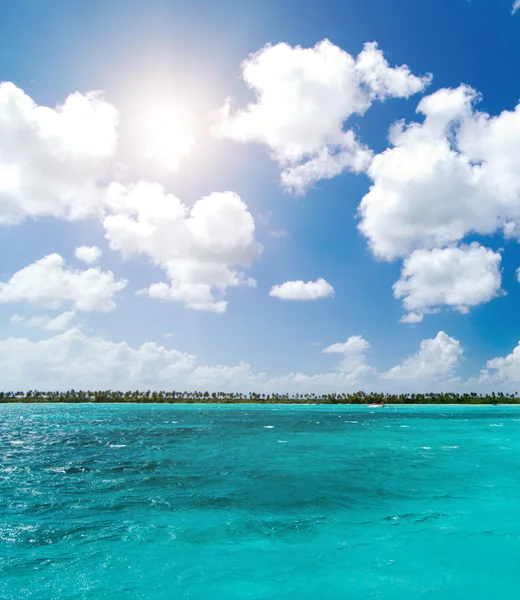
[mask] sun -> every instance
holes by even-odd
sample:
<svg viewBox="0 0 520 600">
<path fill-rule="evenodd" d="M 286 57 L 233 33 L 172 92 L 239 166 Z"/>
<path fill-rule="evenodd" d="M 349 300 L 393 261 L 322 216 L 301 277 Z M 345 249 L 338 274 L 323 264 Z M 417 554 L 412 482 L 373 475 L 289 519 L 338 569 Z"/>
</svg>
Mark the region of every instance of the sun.
<svg viewBox="0 0 520 600">
<path fill-rule="evenodd" d="M 188 119 L 175 110 L 166 108 L 152 110 L 148 113 L 144 123 L 144 157 L 156 161 L 169 170 L 177 170 L 181 159 L 190 153 L 194 144 L 194 140 L 191 134 Z"/>
</svg>

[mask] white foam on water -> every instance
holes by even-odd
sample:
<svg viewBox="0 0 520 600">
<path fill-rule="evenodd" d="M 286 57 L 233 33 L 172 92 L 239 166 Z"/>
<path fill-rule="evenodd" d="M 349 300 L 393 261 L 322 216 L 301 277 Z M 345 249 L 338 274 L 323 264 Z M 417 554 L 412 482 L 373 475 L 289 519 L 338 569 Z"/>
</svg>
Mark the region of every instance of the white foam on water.
<svg viewBox="0 0 520 600">
<path fill-rule="evenodd" d="M 263 427 L 266 428 L 271 429 L 275 427 L 271 425 L 268 425 Z"/>
<path fill-rule="evenodd" d="M 345 421 L 344 423 L 359 423 L 359 421 L 353 420 L 349 421 Z"/>
<path fill-rule="evenodd" d="M 488 426 L 493 427 L 501 427 L 504 425 L 501 423 L 497 424 L 491 424 Z"/>
<path fill-rule="evenodd" d="M 400 425 L 400 428 L 410 428 L 410 426 L 408 425 Z"/>
<path fill-rule="evenodd" d="M 278 443 L 287 443 L 287 440 L 277 440 Z"/>
<path fill-rule="evenodd" d="M 127 446 L 124 444 L 110 444 L 109 447 L 112 448 L 122 448 Z"/>
<path fill-rule="evenodd" d="M 9 442 L 11 443 L 9 444 L 14 445 L 22 445 L 25 443 L 21 440 L 13 440 Z"/>
<path fill-rule="evenodd" d="M 421 448 L 421 449 L 428 450 L 429 450 L 432 448 L 428 446 L 424 446 L 422 447 Z"/>
<path fill-rule="evenodd" d="M 457 449 L 460 447 L 458 446 L 444 446 L 441 448 L 445 450 L 448 449 Z"/>
</svg>

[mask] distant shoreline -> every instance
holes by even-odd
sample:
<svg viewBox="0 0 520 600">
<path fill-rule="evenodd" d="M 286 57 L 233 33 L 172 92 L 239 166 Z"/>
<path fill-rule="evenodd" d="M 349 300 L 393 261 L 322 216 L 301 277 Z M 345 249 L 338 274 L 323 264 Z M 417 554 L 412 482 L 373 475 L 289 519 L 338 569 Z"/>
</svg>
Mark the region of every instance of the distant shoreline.
<svg viewBox="0 0 520 600">
<path fill-rule="evenodd" d="M 66 391 L 20 390 L 0 391 L 0 403 L 27 403 L 107 404 L 112 403 L 122 404 L 234 404 L 249 405 L 253 404 L 270 405 L 371 405 L 376 408 L 388 405 L 520 405 L 520 394 L 513 393 L 492 392 L 488 394 L 481 394 L 470 392 L 462 394 L 452 393 L 403 393 L 399 394 L 383 393 L 366 393 L 362 391 L 351 393 L 326 393 L 322 394 L 308 393 L 282 394 L 276 393 L 260 394 L 255 392 L 243 393 L 238 392 L 180 391 L 157 391 L 77 390 L 71 389 Z"/>
<path fill-rule="evenodd" d="M 195 401 L 182 399 L 171 401 L 145 400 L 68 400 L 24 399 L 0 399 L 0 405 L 17 404 L 32 405 L 41 404 L 68 404 L 79 405 L 114 404 L 121 405 L 169 405 L 230 406 L 237 405 L 250 406 L 354 406 L 372 408 L 383 408 L 403 406 L 409 407 L 414 406 L 443 406 L 447 407 L 464 406 L 520 406 L 520 399 L 503 402 L 486 401 L 464 402 L 409 402 L 386 401 L 383 406 L 371 406 L 371 402 L 327 401 L 319 401 L 313 402 L 291 399 L 284 401 L 235 400 L 231 401 L 222 400 L 218 401 Z"/>
</svg>

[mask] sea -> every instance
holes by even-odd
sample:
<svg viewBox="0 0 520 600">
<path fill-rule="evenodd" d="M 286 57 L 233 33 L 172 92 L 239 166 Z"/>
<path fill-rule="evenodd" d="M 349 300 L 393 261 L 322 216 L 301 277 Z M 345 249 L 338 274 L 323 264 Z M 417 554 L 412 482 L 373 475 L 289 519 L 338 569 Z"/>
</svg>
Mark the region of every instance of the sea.
<svg viewBox="0 0 520 600">
<path fill-rule="evenodd" d="M 368 599 L 520 599 L 520 406 L 385 406 L 234 405 L 0 404 L 0 598 L 10 600 L 135 599 L 254 600 Z"/>
</svg>

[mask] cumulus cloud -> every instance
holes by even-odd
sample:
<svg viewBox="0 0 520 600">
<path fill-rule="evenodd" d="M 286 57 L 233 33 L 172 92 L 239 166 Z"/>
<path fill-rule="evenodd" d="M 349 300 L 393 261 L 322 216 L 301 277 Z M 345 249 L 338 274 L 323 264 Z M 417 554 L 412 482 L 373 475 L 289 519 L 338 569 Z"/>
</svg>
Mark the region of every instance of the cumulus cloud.
<svg viewBox="0 0 520 600">
<path fill-rule="evenodd" d="M 63 331 L 68 330 L 77 314 L 73 311 L 66 311 L 54 317 L 46 316 L 37 316 L 27 319 L 17 314 L 13 315 L 10 322 L 16 324 L 23 323 L 30 327 L 39 328 L 44 330 L 54 332 Z"/>
<path fill-rule="evenodd" d="M 49 339 L 35 342 L 22 338 L 11 338 L 0 340 L 0 371 L 3 386 L 16 385 L 27 389 L 31 388 L 46 389 L 63 389 L 69 387 L 88 389 L 106 389 L 110 387 L 117 389 L 133 389 L 137 385 L 159 387 L 167 382 L 171 385 L 179 377 L 193 368 L 195 356 L 173 350 L 169 350 L 152 342 L 146 343 L 134 349 L 125 342 L 113 342 L 98 338 L 88 337 L 78 329 L 70 329 Z"/>
<path fill-rule="evenodd" d="M 311 374 L 298 372 L 294 372 L 270 379 L 258 389 L 262 391 L 266 391 L 294 394 L 298 393 L 303 395 L 311 393 L 321 394 L 322 393 L 351 393 L 357 391 L 361 388 L 369 390 L 374 388 L 374 381 L 360 381 L 359 374 L 355 372 L 343 371 L 339 371 L 332 372 Z"/>
<path fill-rule="evenodd" d="M 410 312 L 400 318 L 399 322 L 409 324 L 415 324 L 423 321 L 424 317 L 424 314 L 420 313 L 412 312 Z"/>
<path fill-rule="evenodd" d="M 377 257 L 388 260 L 407 255 L 415 249 L 441 247 L 457 243 L 470 233 L 491 234 L 503 227 L 512 235 L 520 222 L 520 104 L 512 111 L 504 111 L 495 117 L 478 111 L 474 107 L 479 95 L 472 88 L 463 85 L 456 89 L 442 89 L 422 99 L 416 111 L 424 116 L 423 123 L 397 124 L 390 131 L 391 147 L 374 158 L 367 172 L 374 183 L 361 202 L 359 210 L 360 220 L 359 229 L 368 238 L 372 251 Z"/>
<path fill-rule="evenodd" d="M 288 390 L 293 393 L 352 392 L 362 390 L 369 392 L 393 392 L 397 393 L 413 391 L 429 392 L 448 388 L 452 389 L 463 385 L 459 378 L 453 379 L 463 351 L 459 341 L 448 336 L 443 332 L 439 332 L 435 338 L 423 340 L 416 354 L 407 358 L 386 372 L 379 372 L 365 360 L 369 344 L 362 336 L 352 336 L 344 343 L 333 344 L 321 351 L 330 354 L 337 354 L 343 357 L 334 372 L 309 374 L 300 372 L 292 373 L 273 378 L 263 384 L 262 389 Z"/>
<path fill-rule="evenodd" d="M 154 342 L 147 342 L 135 348 L 126 342 L 115 342 L 99 337 L 88 336 L 78 328 L 71 328 L 48 339 L 36 341 L 14 336 L 0 341 L 0 388 L 5 389 L 73 389 L 165 390 L 219 390 L 240 391 L 259 390 L 267 385 L 268 379 L 264 373 L 254 373 L 248 364 L 241 362 L 237 366 L 217 365 L 208 366 L 197 364 L 196 356 L 174 349 L 169 349 Z"/>
<path fill-rule="evenodd" d="M 351 336 L 346 342 L 331 345 L 323 350 L 326 354 L 337 354 L 340 360 L 334 372 L 310 373 L 293 372 L 274 377 L 262 372 L 256 372 L 243 360 L 237 365 L 197 365 L 196 356 L 148 342 L 134 348 L 126 342 L 117 342 L 87 335 L 75 326 L 46 340 L 34 341 L 19 337 L 11 337 L 0 341 L 0 388 L 23 389 L 138 389 L 214 390 L 269 393 L 352 392 L 362 389 L 366 391 L 406 391 L 412 389 L 426 392 L 454 385 L 452 376 L 462 354 L 461 344 L 441 331 L 435 338 L 421 342 L 419 352 L 387 372 L 380 374 L 366 362 L 366 355 L 370 344 L 360 336 Z M 487 364 L 491 367 L 495 364 L 491 361 Z"/>
<path fill-rule="evenodd" d="M 450 307 L 463 313 L 469 312 L 470 307 L 487 302 L 504 293 L 501 289 L 501 278 L 500 267 L 501 255 L 474 242 L 466 246 L 427 250 L 416 250 L 404 262 L 400 280 L 393 285 L 394 296 L 403 300 L 403 307 L 411 313 L 404 318 L 404 322 L 414 323 L 422 320 L 422 315 L 442 307 Z"/>
<path fill-rule="evenodd" d="M 361 172 L 367 169 L 372 157 L 371 151 L 359 141 L 352 129 L 344 129 L 344 123 L 354 114 L 363 115 L 374 101 L 395 97 L 406 98 L 422 90 L 431 80 L 431 76 L 419 77 L 412 74 L 407 66 L 390 67 L 376 43 L 367 43 L 356 59 L 326 39 L 311 48 L 293 47 L 285 43 L 266 46 L 246 59 L 242 65 L 242 74 L 245 82 L 256 98 L 244 109 L 232 113 L 232 101 L 228 99 L 219 114 L 213 133 L 241 142 L 255 142 L 265 144 L 282 169 L 281 180 L 284 187 L 299 193 L 318 180 L 331 178 L 346 170 Z"/>
<path fill-rule="evenodd" d="M 515 0 L 512 9 L 512 14 L 514 15 L 520 8 L 520 0 Z"/>
<path fill-rule="evenodd" d="M 64 103 L 53 108 L 38 105 L 26 94 L 12 83 L 0 83 L 0 224 L 17 224 L 29 217 L 53 216 L 69 220 L 81 219 L 99 213 L 101 209 L 102 195 L 97 184 L 106 177 L 107 169 L 115 155 L 117 144 L 118 113 L 98 92 L 76 93 L 69 96 Z"/>
<path fill-rule="evenodd" d="M 232 192 L 213 193 L 199 200 L 190 208 L 156 183 L 140 182 L 128 187 L 114 183 L 109 187 L 106 199 L 107 210 L 111 213 L 104 220 L 106 236 L 111 248 L 120 252 L 125 257 L 143 254 L 164 270 L 168 278 L 168 282 L 153 283 L 144 293 L 153 298 L 181 302 L 191 309 L 213 311 L 219 313 L 226 311 L 227 302 L 221 298 L 228 288 L 240 285 L 254 286 L 255 282 L 245 277 L 239 267 L 247 267 L 261 255 L 262 247 L 255 239 L 255 223 L 245 204 L 238 195 Z"/>
<path fill-rule="evenodd" d="M 270 296 L 285 300 L 307 301 L 320 299 L 330 297 L 334 295 L 334 289 L 327 281 L 322 278 L 318 278 L 315 282 L 311 281 L 307 282 L 299 281 L 288 281 L 272 287 L 269 293 Z"/>
<path fill-rule="evenodd" d="M 504 357 L 497 357 L 487 361 L 486 366 L 488 370 L 484 370 L 481 374 L 480 381 L 482 383 L 513 384 L 517 385 L 520 381 L 520 341 L 512 352 Z"/>
<path fill-rule="evenodd" d="M 126 256 L 144 254 L 165 270 L 169 281 L 152 284 L 145 292 L 151 297 L 182 302 L 193 309 L 225 312 L 227 304 L 223 296 L 229 287 L 255 284 L 254 280 L 245 277 L 242 271 L 261 255 L 262 246 L 254 239 L 254 220 L 241 199 L 234 192 L 214 193 L 201 199 L 190 209 L 158 184 L 142 182 L 125 186 L 110 182 L 110 170 L 117 148 L 118 115 L 116 109 L 104 100 L 100 93 L 72 94 L 60 105 L 54 108 L 39 106 L 21 90 L 9 82 L 0 85 L 0 224 L 16 224 L 29 217 L 51 216 L 67 220 L 73 220 L 96 216 L 103 221 L 110 246 Z M 164 121 L 163 114 L 152 129 L 166 145 L 145 150 L 155 156 L 159 150 L 171 159 L 172 123 Z M 94 264 L 101 255 L 100 248 L 84 246 L 76 248 L 75 256 L 87 264 Z M 4 286 L 2 294 L 5 298 L 13 296 Z"/>
<path fill-rule="evenodd" d="M 265 385 L 267 380 L 264 373 L 256 374 L 252 371 L 251 366 L 242 360 L 239 365 L 233 366 L 220 365 L 210 366 L 196 366 L 187 378 L 187 385 L 198 389 L 244 391 L 247 387 L 247 391 L 253 391 L 260 386 Z"/>
<path fill-rule="evenodd" d="M 96 246 L 81 246 L 75 248 L 75 255 L 77 259 L 88 264 L 93 264 L 97 262 L 101 256 L 102 252 L 100 248 Z"/>
<path fill-rule="evenodd" d="M 404 381 L 418 383 L 422 382 L 424 386 L 441 379 L 447 379 L 451 377 L 459 363 L 463 350 L 459 341 L 440 331 L 435 338 L 421 341 L 419 351 L 415 354 L 407 358 L 400 364 L 395 366 L 381 376 L 383 380 Z"/>
<path fill-rule="evenodd" d="M 104 272 L 97 268 L 90 268 L 86 270 L 78 270 L 66 266 L 65 261 L 59 254 L 54 253 L 46 256 L 15 273 L 8 281 L 0 284 L 0 303 L 25 301 L 35 306 L 53 309 L 58 309 L 65 304 L 69 304 L 77 311 L 98 311 L 107 312 L 113 310 L 116 306 L 113 297 L 119 291 L 125 288 L 128 283 L 124 280 L 116 280 L 112 272 Z"/>
<path fill-rule="evenodd" d="M 361 375 L 374 370 L 366 363 L 366 353 L 371 345 L 362 337 L 358 335 L 349 337 L 345 343 L 339 343 L 333 344 L 323 349 L 322 352 L 328 354 L 339 354 L 343 357 L 338 366 L 339 371 L 352 375 L 354 380 L 358 380 Z"/>
</svg>

